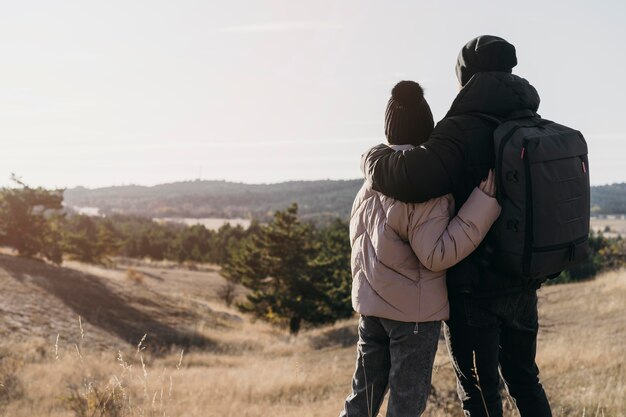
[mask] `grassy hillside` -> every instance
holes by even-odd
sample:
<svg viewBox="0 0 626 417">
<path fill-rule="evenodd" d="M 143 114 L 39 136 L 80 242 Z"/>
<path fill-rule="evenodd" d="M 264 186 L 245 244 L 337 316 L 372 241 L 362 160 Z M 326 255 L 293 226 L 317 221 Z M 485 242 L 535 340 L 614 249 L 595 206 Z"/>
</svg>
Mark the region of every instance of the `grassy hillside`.
<svg viewBox="0 0 626 417">
<path fill-rule="evenodd" d="M 114 268 L 93 267 L 71 262 L 63 268 L 0 254 L 0 289 L 4 295 L 0 304 L 0 333 L 4 339 L 0 353 L 0 414 L 13 417 L 39 416 L 62 417 L 95 415 L 112 416 L 174 416 L 178 417 L 275 416 L 336 416 L 347 393 L 355 360 L 356 322 L 355 318 L 322 328 L 305 330 L 296 338 L 224 306 L 215 293 L 223 282 L 217 270 L 210 267 L 194 271 L 174 268 L 164 264 L 120 265 Z M 557 416 L 626 417 L 626 328 L 622 325 L 626 307 L 626 272 L 612 272 L 589 282 L 546 287 L 540 292 L 541 327 L 538 358 L 545 386 Z M 432 395 L 425 417 L 462 416 L 456 401 L 453 372 L 443 344 L 437 356 Z M 510 401 L 506 401 L 506 417 L 515 416 Z M 109 407 L 102 413 L 92 414 L 99 404 Z M 140 343 L 143 333 L 149 336 Z"/>
<path fill-rule="evenodd" d="M 347 217 L 354 198 L 362 183 L 361 179 L 353 180 L 295 181 L 275 184 L 248 184 L 219 181 L 192 181 L 158 185 L 153 187 L 133 186 L 123 186 L 94 189 L 78 188 L 70 189 L 65 192 L 65 201 L 68 206 L 97 207 L 104 214 L 114 213 L 137 214 L 152 217 L 192 217 L 245 218 L 254 217 L 266 220 L 273 211 L 285 208 L 294 201 L 300 205 L 300 213 L 305 217 Z M 592 205 L 596 214 L 611 213 L 626 213 L 626 183 L 592 187 Z"/>
</svg>

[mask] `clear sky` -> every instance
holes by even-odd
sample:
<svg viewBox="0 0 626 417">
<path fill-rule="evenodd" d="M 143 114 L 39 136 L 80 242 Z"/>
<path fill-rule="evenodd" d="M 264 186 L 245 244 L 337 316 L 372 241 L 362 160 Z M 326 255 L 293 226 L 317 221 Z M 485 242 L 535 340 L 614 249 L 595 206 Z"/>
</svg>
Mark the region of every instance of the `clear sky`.
<svg viewBox="0 0 626 417">
<path fill-rule="evenodd" d="M 0 7 L 0 184 L 5 184 L 12 171 L 29 184 L 53 187 L 153 184 L 198 178 L 253 182 L 274 182 L 299 179 L 342 179 L 359 177 L 360 153 L 383 140 L 383 114 L 391 87 L 402 78 L 422 83 L 436 119 L 442 118 L 457 92 L 454 64 L 461 45 L 479 34 L 496 34 L 517 46 L 519 64 L 513 72 L 527 79 L 538 89 L 542 99 L 540 115 L 582 130 L 589 142 L 592 184 L 626 181 L 626 81 L 626 7 L 623 1 L 399 1 L 292 1 L 189 1 L 84 0 L 70 1 L 1 1 Z"/>
</svg>

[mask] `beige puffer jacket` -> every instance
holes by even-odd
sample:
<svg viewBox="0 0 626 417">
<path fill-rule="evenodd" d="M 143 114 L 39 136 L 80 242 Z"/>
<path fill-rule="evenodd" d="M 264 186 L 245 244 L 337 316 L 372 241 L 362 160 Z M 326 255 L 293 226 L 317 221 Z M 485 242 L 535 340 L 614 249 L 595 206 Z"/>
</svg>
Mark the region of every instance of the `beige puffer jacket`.
<svg viewBox="0 0 626 417">
<path fill-rule="evenodd" d="M 495 199 L 476 188 L 454 218 L 454 201 L 452 195 L 448 195 L 418 204 L 408 204 L 395 200 L 375 191 L 366 182 L 358 193 L 351 212 L 350 237 L 352 248 L 351 266 L 353 279 L 352 294 L 353 309 L 361 314 L 408 322 L 421 322 L 445 320 L 449 314 L 445 270 L 469 255 L 480 243 L 500 213 L 500 207 Z"/>
</svg>

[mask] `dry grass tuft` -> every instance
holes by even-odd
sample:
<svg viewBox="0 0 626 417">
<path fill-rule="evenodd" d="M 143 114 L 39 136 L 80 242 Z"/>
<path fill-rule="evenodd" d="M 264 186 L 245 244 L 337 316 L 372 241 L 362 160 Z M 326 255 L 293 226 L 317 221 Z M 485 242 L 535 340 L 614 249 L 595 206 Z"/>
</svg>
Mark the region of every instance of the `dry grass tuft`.
<svg viewBox="0 0 626 417">
<path fill-rule="evenodd" d="M 142 273 L 133 268 L 128 268 L 126 272 L 126 278 L 131 282 L 135 284 L 141 285 L 144 284 L 145 275 Z"/>
<path fill-rule="evenodd" d="M 18 376 L 20 370 L 23 366 L 23 363 L 16 358 L 3 354 L 0 358 L 0 411 L 4 410 L 7 405 L 22 398 L 24 394 L 24 388 L 22 382 Z"/>
<path fill-rule="evenodd" d="M 15 416 L 69 416 L 68 412 L 75 417 L 140 417 L 157 416 L 164 417 L 172 415 L 174 388 L 173 379 L 182 370 L 183 355 L 181 350 L 176 363 L 156 363 L 155 359 L 146 351 L 146 341 L 144 337 L 134 350 L 118 351 L 116 356 L 103 352 L 90 352 L 80 339 L 73 343 L 68 343 L 59 349 L 56 345 L 49 350 L 45 359 L 38 363 L 24 364 L 20 374 L 21 380 L 28 381 L 28 389 L 19 391 L 19 395 L 8 396 L 4 404 L 6 415 Z"/>
</svg>

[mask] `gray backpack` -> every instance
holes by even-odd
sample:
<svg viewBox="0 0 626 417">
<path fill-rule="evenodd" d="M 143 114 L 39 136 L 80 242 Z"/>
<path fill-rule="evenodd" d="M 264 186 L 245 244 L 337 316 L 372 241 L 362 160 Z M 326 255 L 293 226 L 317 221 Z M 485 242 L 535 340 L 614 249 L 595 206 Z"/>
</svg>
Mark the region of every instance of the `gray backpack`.
<svg viewBox="0 0 626 417">
<path fill-rule="evenodd" d="M 578 131 L 542 118 L 533 111 L 516 111 L 505 120 L 482 114 L 478 116 L 499 124 L 494 133 L 495 167 L 498 200 L 502 207 L 501 215 L 492 229 L 493 235 L 491 239 L 492 265 L 499 270 L 532 280 L 558 276 L 560 272 L 584 260 L 589 254 L 588 244 L 590 213 L 590 188 L 587 144 L 582 134 Z"/>
</svg>

